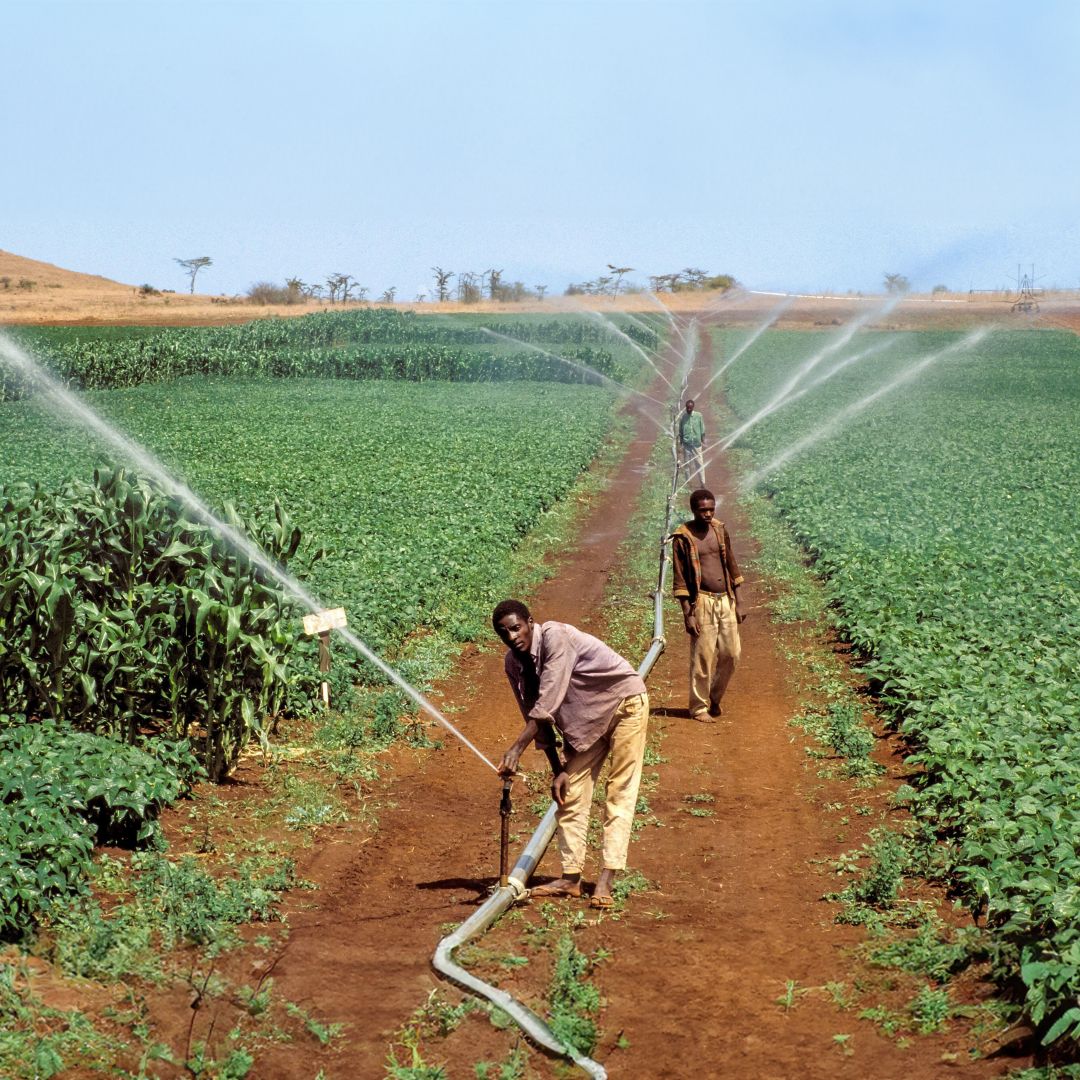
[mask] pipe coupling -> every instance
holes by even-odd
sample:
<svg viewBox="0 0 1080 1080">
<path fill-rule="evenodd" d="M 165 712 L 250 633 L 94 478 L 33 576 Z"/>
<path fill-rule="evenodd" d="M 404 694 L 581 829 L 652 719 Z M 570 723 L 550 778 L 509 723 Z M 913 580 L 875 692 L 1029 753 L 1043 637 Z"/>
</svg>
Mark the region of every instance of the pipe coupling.
<svg viewBox="0 0 1080 1080">
<path fill-rule="evenodd" d="M 523 881 L 516 877 L 510 876 L 507 881 L 507 886 L 513 894 L 512 901 L 515 903 L 527 897 L 530 892 Z"/>
</svg>

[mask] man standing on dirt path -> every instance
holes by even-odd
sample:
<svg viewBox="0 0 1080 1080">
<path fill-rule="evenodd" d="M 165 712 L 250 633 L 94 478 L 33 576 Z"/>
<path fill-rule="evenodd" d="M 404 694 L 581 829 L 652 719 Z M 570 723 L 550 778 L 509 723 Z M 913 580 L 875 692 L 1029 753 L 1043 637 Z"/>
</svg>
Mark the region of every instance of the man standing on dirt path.
<svg viewBox="0 0 1080 1080">
<path fill-rule="evenodd" d="M 705 484 L 704 464 L 703 459 L 704 425 L 702 414 L 695 412 L 695 403 L 693 399 L 687 399 L 684 412 L 680 416 L 677 427 L 681 466 L 683 470 L 683 481 L 692 488 L 703 488 Z"/>
<path fill-rule="evenodd" d="M 738 626 L 745 617 L 739 612 L 737 590 L 743 582 L 725 525 L 714 517 L 716 504 L 714 494 L 701 487 L 689 496 L 693 519 L 681 525 L 672 533 L 673 592 L 683 611 L 685 628 L 692 640 L 690 666 L 689 711 L 692 719 L 709 724 L 722 714 L 721 700 L 739 659 L 741 648 Z"/>
<path fill-rule="evenodd" d="M 603 841 L 603 865 L 589 905 L 604 909 L 613 905 L 612 887 L 617 873 L 624 870 L 643 764 L 649 708 L 645 682 L 629 663 L 602 641 L 568 624 L 552 621 L 536 624 L 524 603 L 507 599 L 495 607 L 491 624 L 506 647 L 505 671 L 525 721 L 525 728 L 503 755 L 498 771 L 503 777 L 514 774 L 523 751 L 532 740 L 547 756 L 553 772 L 552 795 L 557 804 L 557 836 L 562 865 L 562 877 L 531 889 L 531 896 L 580 897 L 588 826 L 594 786 L 605 761 L 611 761 L 606 784 Z M 556 727 L 562 737 L 565 760 L 561 758 L 553 736 Z"/>
</svg>

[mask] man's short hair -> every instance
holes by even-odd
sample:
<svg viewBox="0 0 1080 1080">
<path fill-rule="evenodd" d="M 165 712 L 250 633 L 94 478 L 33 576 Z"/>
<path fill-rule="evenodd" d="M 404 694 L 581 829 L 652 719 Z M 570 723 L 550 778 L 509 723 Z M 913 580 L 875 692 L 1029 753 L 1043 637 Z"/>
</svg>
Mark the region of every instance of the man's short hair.
<svg viewBox="0 0 1080 1080">
<path fill-rule="evenodd" d="M 700 488 L 692 492 L 689 499 L 689 504 L 692 511 L 696 510 L 703 501 L 710 500 L 715 502 L 715 497 L 712 492 L 704 488 Z"/>
<path fill-rule="evenodd" d="M 492 615 L 492 626 L 497 631 L 502 620 L 509 615 L 516 615 L 524 621 L 528 621 L 531 617 L 528 607 L 521 601 L 514 599 L 508 599 L 499 603 L 495 608 Z"/>
<path fill-rule="evenodd" d="M 687 398 L 685 404 L 688 405 L 694 405 L 696 401 L 692 398 Z"/>
</svg>

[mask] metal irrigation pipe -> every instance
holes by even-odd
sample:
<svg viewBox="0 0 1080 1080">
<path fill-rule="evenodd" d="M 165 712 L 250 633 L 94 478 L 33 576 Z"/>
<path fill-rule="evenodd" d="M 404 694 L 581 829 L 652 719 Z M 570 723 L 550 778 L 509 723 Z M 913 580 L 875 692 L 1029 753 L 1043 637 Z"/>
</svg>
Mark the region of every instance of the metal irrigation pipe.
<svg viewBox="0 0 1080 1080">
<path fill-rule="evenodd" d="M 474 913 L 452 933 L 440 941 L 432 958 L 432 966 L 438 974 L 461 987 L 489 1001 L 508 1015 L 535 1045 L 556 1056 L 571 1060 L 594 1080 L 606 1080 L 608 1074 L 602 1065 L 559 1040 L 542 1018 L 505 991 L 474 976 L 454 961 L 453 954 L 457 948 L 483 934 L 514 903 L 528 896 L 527 883 L 555 834 L 557 804 L 552 802 L 508 877 Z M 663 598 L 670 558 L 669 552 L 671 525 L 679 480 L 678 452 L 673 430 L 672 450 L 675 461 L 671 492 L 667 499 L 664 531 L 661 539 L 657 587 L 653 594 L 654 610 L 653 637 L 649 648 L 638 669 L 638 674 L 645 680 L 667 644 L 663 634 Z M 504 835 L 508 818 L 504 815 L 502 819 Z"/>
</svg>

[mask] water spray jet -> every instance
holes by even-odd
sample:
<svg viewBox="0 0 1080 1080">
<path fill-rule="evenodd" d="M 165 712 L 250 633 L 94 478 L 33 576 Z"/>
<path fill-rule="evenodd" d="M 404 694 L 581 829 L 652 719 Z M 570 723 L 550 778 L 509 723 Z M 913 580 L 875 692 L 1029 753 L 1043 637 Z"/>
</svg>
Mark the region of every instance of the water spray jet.
<svg viewBox="0 0 1080 1080">
<path fill-rule="evenodd" d="M 734 352 L 725 362 L 721 364 L 702 389 L 701 394 L 744 353 L 751 347 L 754 343 L 794 302 L 794 298 L 786 296 L 783 301 L 769 312 L 766 318 Z"/>
<path fill-rule="evenodd" d="M 47 372 L 27 353 L 4 335 L 0 334 L 0 360 L 11 370 L 24 378 L 58 409 L 72 417 L 139 470 L 152 478 L 169 494 L 238 553 L 244 556 L 312 614 L 320 614 L 327 609 L 293 577 L 281 569 L 249 537 L 220 519 L 190 488 L 171 474 L 162 463 L 145 449 L 109 425 L 99 414 Z M 419 708 L 433 718 L 496 773 L 497 767 L 421 693 L 394 670 L 349 629 L 343 626 L 337 632 L 357 653 L 380 671 Z"/>
<path fill-rule="evenodd" d="M 510 342 L 518 346 L 535 351 L 546 357 L 566 364 L 593 376 L 603 384 L 607 384 L 622 394 L 641 398 L 651 403 L 666 408 L 665 403 L 647 394 L 629 387 L 589 367 L 538 346 L 486 328 L 481 328 L 483 332 L 490 336 Z M 649 412 L 643 410 L 642 414 L 666 431 L 665 425 Z"/>
<path fill-rule="evenodd" d="M 573 310 L 585 316 L 601 321 L 607 330 L 614 334 L 635 350 L 664 382 L 674 389 L 670 381 L 642 348 L 619 327 L 615 323 L 611 318 L 598 311 L 586 307 L 585 305 L 567 300 Z M 624 317 L 632 318 L 624 313 L 623 313 Z"/>
<path fill-rule="evenodd" d="M 839 362 L 812 382 L 788 395 L 765 406 L 740 425 L 726 437 L 714 444 L 719 452 L 725 451 L 747 431 L 785 406 L 799 399 L 854 363 L 883 351 L 895 343 L 895 338 L 889 337 Z"/>
<path fill-rule="evenodd" d="M 779 454 L 767 465 L 751 473 L 740 482 L 740 490 L 747 491 L 752 490 L 770 473 L 774 472 L 793 458 L 836 430 L 842 425 L 879 399 L 917 376 L 934 363 L 945 357 L 970 349 L 981 341 L 992 331 L 993 327 L 981 327 L 968 333 L 964 338 L 925 357 L 876 390 L 843 409 L 833 417 Z"/>
</svg>

